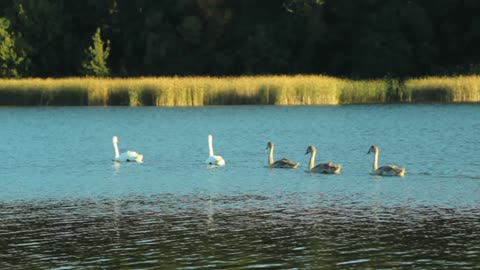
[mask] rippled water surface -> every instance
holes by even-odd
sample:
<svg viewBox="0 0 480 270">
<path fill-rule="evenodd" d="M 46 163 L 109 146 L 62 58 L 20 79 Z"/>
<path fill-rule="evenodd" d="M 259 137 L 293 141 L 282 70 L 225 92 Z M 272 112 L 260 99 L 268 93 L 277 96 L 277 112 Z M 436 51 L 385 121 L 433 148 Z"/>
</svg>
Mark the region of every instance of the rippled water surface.
<svg viewBox="0 0 480 270">
<path fill-rule="evenodd" d="M 0 108 L 0 153 L 4 159 L 0 163 L 0 269 L 80 269 L 84 268 L 133 269 L 480 269 L 480 105 L 363 105 L 362 106 L 282 107 L 257 106 L 185 108 Z M 380 146 L 380 164 L 395 164 L 407 167 L 407 175 L 401 178 L 373 177 L 369 175 L 373 157 L 366 154 L 371 144 Z M 312 175 L 305 171 L 308 161 L 305 151 L 310 143 L 317 147 L 317 161 L 332 161 L 344 165 L 340 175 Z M 118 135 L 120 150 L 134 150 L 146 156 L 144 164 L 114 164 L 111 138 Z M 275 158 L 287 157 L 301 163 L 298 170 L 267 169 L 266 143 L 270 140 L 275 143 Z M 203 163 L 208 156 L 207 133 L 214 134 L 214 151 L 225 158 L 227 165 L 222 168 L 209 168 Z"/>
</svg>

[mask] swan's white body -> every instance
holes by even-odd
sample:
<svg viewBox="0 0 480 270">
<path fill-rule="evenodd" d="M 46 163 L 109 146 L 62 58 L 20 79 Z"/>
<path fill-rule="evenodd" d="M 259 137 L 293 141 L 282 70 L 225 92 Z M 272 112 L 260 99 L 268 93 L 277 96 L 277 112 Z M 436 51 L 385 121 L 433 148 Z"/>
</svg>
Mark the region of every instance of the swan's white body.
<svg viewBox="0 0 480 270">
<path fill-rule="evenodd" d="M 317 164 L 315 167 L 314 162 L 315 164 L 316 149 L 314 146 L 310 145 L 307 149 L 305 154 L 307 155 L 307 154 L 311 153 L 310 162 L 309 161 L 308 171 L 312 173 L 336 174 L 339 174 L 341 170 L 342 166 L 339 164 L 337 165 L 331 162 Z"/>
<path fill-rule="evenodd" d="M 299 164 L 297 161 L 297 163 L 290 160 L 286 158 L 283 158 L 274 162 L 273 160 L 274 145 L 271 141 L 267 143 L 267 148 L 265 149 L 269 149 L 268 163 L 270 168 L 277 168 L 294 169 L 298 168 Z"/>
<path fill-rule="evenodd" d="M 205 161 L 208 165 L 223 166 L 225 165 L 225 161 L 222 157 L 218 155 L 214 155 L 213 146 L 213 138 L 211 134 L 209 134 L 208 137 L 209 156 Z"/>
<path fill-rule="evenodd" d="M 404 168 L 399 167 L 395 165 L 388 165 L 380 167 L 378 167 L 378 163 L 379 149 L 376 145 L 372 145 L 367 153 L 367 154 L 374 153 L 373 168 L 371 173 L 372 175 L 391 176 L 404 176 L 406 172 L 406 169 Z"/>
<path fill-rule="evenodd" d="M 113 136 L 112 140 L 114 148 L 115 154 L 114 161 L 121 162 L 135 162 L 142 163 L 143 161 L 143 155 L 136 153 L 138 152 L 131 151 L 127 151 L 120 154 L 119 153 L 118 144 L 118 140 L 117 136 Z"/>
</svg>

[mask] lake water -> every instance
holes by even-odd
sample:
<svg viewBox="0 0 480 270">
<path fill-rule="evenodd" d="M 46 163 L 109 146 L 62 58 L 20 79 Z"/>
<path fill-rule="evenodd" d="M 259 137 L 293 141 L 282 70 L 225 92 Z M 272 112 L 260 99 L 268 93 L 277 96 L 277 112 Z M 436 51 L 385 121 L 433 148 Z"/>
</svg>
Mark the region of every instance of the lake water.
<svg viewBox="0 0 480 270">
<path fill-rule="evenodd" d="M 306 107 L 245 106 L 188 108 L 0 108 L 0 153 L 3 157 L 0 167 L 0 269 L 79 269 L 83 268 L 142 269 L 480 269 L 480 105 L 354 105 Z M 370 175 L 373 157 L 366 154 L 372 143 L 380 147 L 380 164 L 396 164 L 408 168 L 406 177 L 374 177 Z M 317 147 L 317 162 L 330 161 L 344 165 L 340 175 L 312 175 L 305 171 L 308 161 L 305 151 L 310 143 Z M 120 150 L 134 150 L 144 155 L 144 164 L 114 164 L 111 137 L 118 135 Z M 268 169 L 265 146 L 269 140 L 275 143 L 275 158 L 287 157 L 301 163 L 298 170 Z M 203 163 L 208 155 L 207 136 L 213 133 L 215 153 L 223 156 L 227 164 L 222 168 L 209 168 Z"/>
</svg>

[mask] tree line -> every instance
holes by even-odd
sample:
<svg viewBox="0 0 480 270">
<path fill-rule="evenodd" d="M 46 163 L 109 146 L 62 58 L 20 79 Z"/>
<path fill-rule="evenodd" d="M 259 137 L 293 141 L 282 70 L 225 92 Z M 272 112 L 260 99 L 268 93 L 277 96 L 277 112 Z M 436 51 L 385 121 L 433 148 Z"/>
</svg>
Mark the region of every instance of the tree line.
<svg viewBox="0 0 480 270">
<path fill-rule="evenodd" d="M 434 75 L 474 74 L 480 71 L 480 1 L 474 0 L 245 0 L 238 1 L 224 0 L 91 0 L 77 1 L 55 0 L 0 0 L 0 77 L 60 77 L 89 75 L 96 76 L 128 77 L 137 76 L 206 75 L 214 76 L 268 74 L 321 74 L 354 78 L 400 77 Z"/>
</svg>

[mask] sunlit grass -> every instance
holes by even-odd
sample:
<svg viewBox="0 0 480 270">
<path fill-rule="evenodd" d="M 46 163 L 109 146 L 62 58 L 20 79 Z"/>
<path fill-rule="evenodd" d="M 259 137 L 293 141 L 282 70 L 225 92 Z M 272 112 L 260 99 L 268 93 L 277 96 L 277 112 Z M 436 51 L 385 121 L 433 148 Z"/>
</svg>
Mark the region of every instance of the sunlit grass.
<svg viewBox="0 0 480 270">
<path fill-rule="evenodd" d="M 83 78 L 48 79 L 0 79 L 0 105 L 21 106 L 54 106 L 58 105 L 79 106 L 109 106 L 113 105 L 130 106 L 193 106 L 216 105 L 241 105 L 245 104 L 264 105 L 320 105 L 411 102 L 480 102 L 480 76 L 438 77 L 419 78 L 402 81 L 391 79 L 369 80 L 351 80 L 319 75 L 298 75 L 294 76 L 251 76 L 229 77 L 154 77 L 121 79 Z"/>
<path fill-rule="evenodd" d="M 438 102 L 480 102 L 480 76 L 460 76 L 456 77 L 430 77 L 415 79 L 410 79 L 404 83 L 410 97 L 409 101 L 420 102 L 425 102 L 429 101 Z"/>
<path fill-rule="evenodd" d="M 383 103 L 387 102 L 387 96 L 388 88 L 386 80 L 342 80 L 340 84 L 340 88 L 339 103 L 344 104 L 354 104 L 377 103 Z"/>
</svg>

